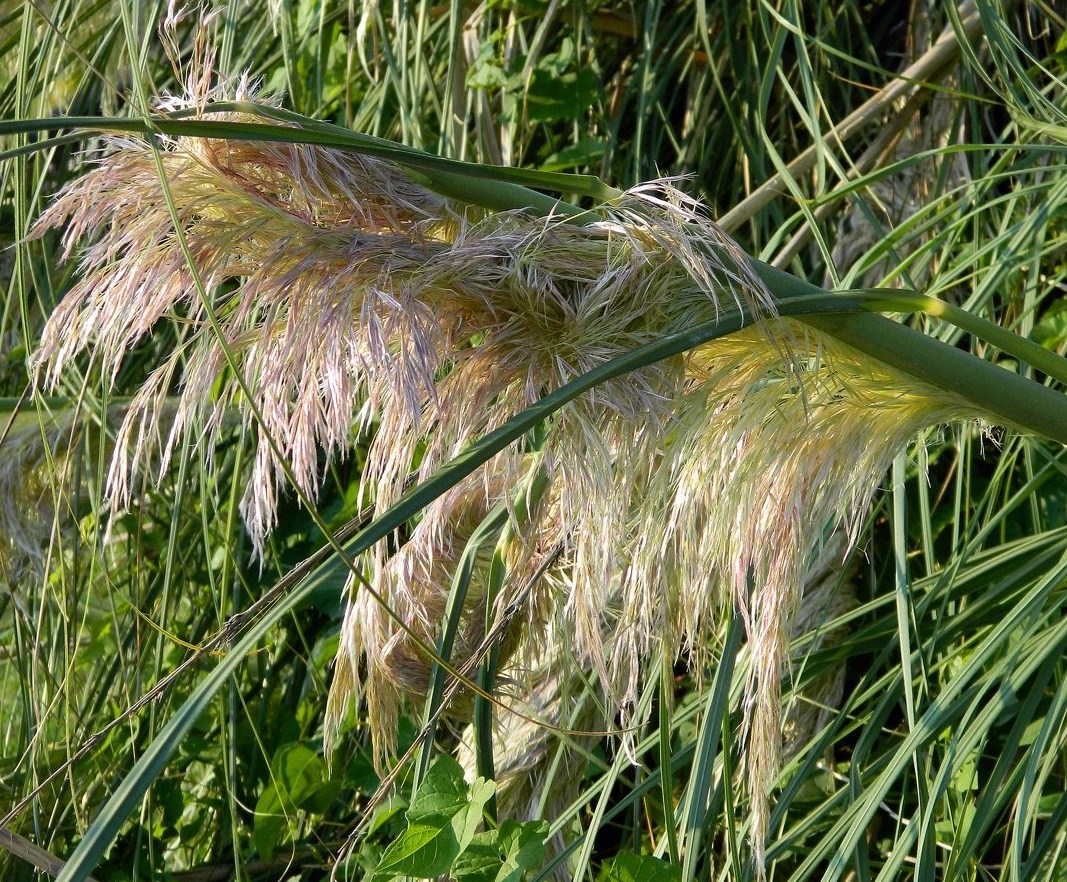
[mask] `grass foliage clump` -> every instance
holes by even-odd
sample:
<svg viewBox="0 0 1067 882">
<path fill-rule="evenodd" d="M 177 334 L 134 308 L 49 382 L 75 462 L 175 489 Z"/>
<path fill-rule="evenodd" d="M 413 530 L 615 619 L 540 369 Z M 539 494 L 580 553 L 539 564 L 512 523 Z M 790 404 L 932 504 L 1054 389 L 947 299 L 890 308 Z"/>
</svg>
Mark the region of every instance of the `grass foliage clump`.
<svg viewBox="0 0 1067 882">
<path fill-rule="evenodd" d="M 1059 879 L 1067 856 L 1065 646 L 1067 405 L 1060 202 L 1065 135 L 1064 20 L 1050 7 L 1003 2 L 834 4 L 491 3 L 480 6 L 371 3 L 343 12 L 321 2 L 154 10 L 120 1 L 17 8 L 0 22 L 11 84 L 0 93 L 0 232 L 11 245 L 5 276 L 0 537 L 0 696 L 5 703 L 1 872 L 28 879 L 37 867 L 65 878 L 473 878 L 854 879 Z"/>
</svg>

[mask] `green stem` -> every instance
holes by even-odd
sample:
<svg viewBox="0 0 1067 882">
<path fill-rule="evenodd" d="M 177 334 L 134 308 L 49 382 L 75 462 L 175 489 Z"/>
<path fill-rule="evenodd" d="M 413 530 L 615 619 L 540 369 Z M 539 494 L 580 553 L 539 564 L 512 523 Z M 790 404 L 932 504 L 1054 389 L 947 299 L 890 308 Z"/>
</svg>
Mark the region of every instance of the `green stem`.
<svg viewBox="0 0 1067 882">
<path fill-rule="evenodd" d="M 1067 445 L 1067 396 L 1050 388 L 876 314 L 859 313 L 851 315 L 808 316 L 804 320 L 812 326 L 915 378 L 961 397 L 993 417 L 996 422 L 1041 435 Z"/>
<path fill-rule="evenodd" d="M 1036 433 L 1067 445 L 1067 396 L 1044 385 L 872 312 L 837 313 L 833 314 L 805 314 L 801 321 L 880 361 L 927 384 L 959 396 L 1001 424 Z M 1067 383 L 1067 360 L 1019 336 L 935 298 L 906 292 L 883 291 L 875 292 L 848 292 L 846 296 L 865 301 L 863 309 L 923 312 L 939 317 L 992 342 L 1004 351 L 1043 370 L 1056 379 Z M 786 301 L 792 298 L 827 294 L 822 288 L 753 259 L 753 267 L 777 299 Z"/>
<path fill-rule="evenodd" d="M 495 550 L 486 582 L 485 611 L 485 631 L 488 636 L 492 631 L 497 613 L 497 600 L 508 576 L 506 557 L 509 546 L 530 523 L 531 515 L 535 516 L 550 480 L 539 460 L 532 467 L 527 479 L 521 482 L 512 499 L 511 517 L 504 526 Z M 493 745 L 493 702 L 487 697 L 494 694 L 503 647 L 499 642 L 493 645 L 478 671 L 477 680 L 480 691 L 475 695 L 472 718 L 477 775 L 488 780 L 496 779 Z M 496 821 L 496 800 L 494 794 L 486 803 L 485 810 L 488 817 Z"/>
</svg>

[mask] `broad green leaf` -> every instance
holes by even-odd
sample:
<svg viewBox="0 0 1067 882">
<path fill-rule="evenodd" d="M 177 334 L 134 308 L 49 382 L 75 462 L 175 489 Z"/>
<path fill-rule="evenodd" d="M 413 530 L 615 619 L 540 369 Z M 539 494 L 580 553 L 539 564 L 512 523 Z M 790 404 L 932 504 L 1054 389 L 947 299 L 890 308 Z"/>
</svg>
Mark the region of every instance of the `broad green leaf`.
<svg viewBox="0 0 1067 882">
<path fill-rule="evenodd" d="M 340 789 L 340 782 L 329 778 L 325 763 L 320 756 L 301 744 L 291 743 L 279 748 L 271 765 L 271 782 L 260 796 L 255 809 L 253 835 L 258 853 L 265 860 L 269 860 L 276 846 L 296 834 L 292 824 L 299 809 L 318 814 L 326 811 L 335 800 Z"/>
<path fill-rule="evenodd" d="M 544 160 L 541 167 L 543 171 L 550 172 L 562 171 L 566 169 L 590 165 L 601 160 L 606 152 L 608 145 L 606 139 L 597 137 L 585 137 L 577 143 L 554 152 Z"/>
<path fill-rule="evenodd" d="M 432 878 L 446 873 L 460 852 L 460 847 L 451 825 L 446 822 L 439 825 L 421 824 L 409 826 L 387 849 L 373 875 L 373 879 L 379 882 L 401 875 L 406 875 L 418 878 Z"/>
<path fill-rule="evenodd" d="M 520 823 L 513 820 L 505 820 L 499 829 L 478 834 L 455 862 L 450 873 L 458 882 L 519 882 L 528 871 L 542 866 L 545 858 L 545 840 L 549 829 L 547 821 Z"/>
<path fill-rule="evenodd" d="M 506 71 L 498 64 L 497 41 L 489 40 L 482 44 L 476 57 L 470 65 L 466 75 L 466 86 L 471 89 L 491 89 L 504 87 L 507 79 Z"/>
<path fill-rule="evenodd" d="M 499 830 L 490 830 L 476 835 L 466 849 L 455 860 L 450 870 L 450 876 L 459 882 L 495 882 L 503 869 L 505 861 L 499 841 Z"/>
<path fill-rule="evenodd" d="M 406 814 L 409 823 L 413 826 L 423 824 L 433 824 L 439 819 L 447 823 L 468 805 L 468 789 L 459 763 L 450 756 L 442 755 L 437 758 L 428 770 L 426 776 L 414 797 Z"/>
<path fill-rule="evenodd" d="M 303 745 L 294 743 L 282 746 L 275 756 L 271 770 L 277 787 L 295 806 L 302 806 L 322 787 L 327 775 L 325 764 L 320 757 Z"/>
<path fill-rule="evenodd" d="M 459 763 L 450 756 L 443 755 L 438 757 L 430 767 L 406 814 L 407 820 L 412 827 L 423 825 L 432 826 L 451 824 L 460 851 L 470 843 L 481 820 L 482 810 L 495 791 L 495 783 L 480 778 L 468 787 Z"/>
<path fill-rule="evenodd" d="M 1034 341 L 1047 348 L 1055 350 L 1067 343 L 1067 300 L 1059 300 L 1054 302 L 1045 314 L 1034 327 L 1031 336 Z"/>
<path fill-rule="evenodd" d="M 651 855 L 637 855 L 627 851 L 621 851 L 605 871 L 603 882 L 678 882 L 681 878 L 681 869 Z"/>
<path fill-rule="evenodd" d="M 517 879 L 527 870 L 539 867 L 543 864 L 545 856 L 545 841 L 549 831 L 548 822 L 543 820 L 520 823 L 513 820 L 505 820 L 501 826 L 499 833 L 500 848 L 505 857 L 504 865 L 507 875 L 498 876 L 498 882 L 512 882 Z"/>
<path fill-rule="evenodd" d="M 561 119 L 580 119 L 600 97 L 600 79 L 589 69 L 583 67 L 581 71 L 564 73 L 558 76 L 552 76 L 539 69 L 535 72 L 525 92 L 527 114 L 530 121 L 543 122 Z"/>
<path fill-rule="evenodd" d="M 448 871 L 452 863 L 471 842 L 481 818 L 483 807 L 495 790 L 495 784 L 480 779 L 468 788 L 459 764 L 451 756 L 441 755 L 431 765 L 406 814 L 409 826 L 387 849 L 374 874 L 374 879 L 386 879 L 403 874 L 424 878 L 436 876 Z"/>
<path fill-rule="evenodd" d="M 395 794 L 382 802 L 376 809 L 366 827 L 368 835 L 373 834 L 402 812 L 407 807 L 407 800 L 399 794 Z"/>
<path fill-rule="evenodd" d="M 470 786 L 468 804 L 453 818 L 453 825 L 461 850 L 466 848 L 474 837 L 476 829 L 480 824 L 484 807 L 494 793 L 496 788 L 495 782 L 479 778 Z"/>
<path fill-rule="evenodd" d="M 276 786 L 271 783 L 261 794 L 255 807 L 253 823 L 253 839 L 257 852 L 262 860 L 271 861 L 275 848 L 282 842 L 289 825 L 289 818 L 286 813 L 286 808 Z"/>
</svg>

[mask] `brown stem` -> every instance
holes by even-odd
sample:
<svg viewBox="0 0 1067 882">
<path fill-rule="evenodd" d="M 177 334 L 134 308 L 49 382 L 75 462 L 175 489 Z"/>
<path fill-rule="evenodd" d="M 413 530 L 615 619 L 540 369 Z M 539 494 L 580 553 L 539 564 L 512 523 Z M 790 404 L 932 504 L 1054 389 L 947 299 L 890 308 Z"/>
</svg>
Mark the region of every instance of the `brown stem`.
<svg viewBox="0 0 1067 882">
<path fill-rule="evenodd" d="M 863 153 L 848 170 L 842 182 L 830 192 L 847 188 L 857 179 L 874 168 L 893 142 L 918 111 L 930 99 L 930 93 L 924 90 L 914 93 L 900 111 L 891 118 Z M 814 227 L 810 224 L 804 224 L 780 250 L 770 264 L 784 270 L 812 237 Z M 835 200 L 827 200 L 814 210 L 815 221 L 822 221 L 838 208 Z"/>
<path fill-rule="evenodd" d="M 785 182 L 804 174 L 816 165 L 820 149 L 841 146 L 864 126 L 878 119 L 900 101 L 905 101 L 916 92 L 927 89 L 929 83 L 937 80 L 958 61 L 961 51 L 959 37 L 953 28 L 948 27 L 942 33 L 934 45 L 912 65 L 829 131 L 819 145 L 812 145 L 796 157 L 783 172 L 774 175 L 718 220 L 719 225 L 727 232 L 731 232 L 750 219 L 778 196 L 789 191 Z M 971 43 L 981 34 L 981 21 L 973 0 L 965 0 L 958 9 L 964 37 Z"/>
<path fill-rule="evenodd" d="M 5 827 L 0 827 L 0 847 L 19 858 L 31 864 L 41 871 L 53 877 L 57 877 L 65 865 L 64 861 L 25 838 Z M 96 882 L 91 876 L 86 876 L 87 882 Z"/>
</svg>

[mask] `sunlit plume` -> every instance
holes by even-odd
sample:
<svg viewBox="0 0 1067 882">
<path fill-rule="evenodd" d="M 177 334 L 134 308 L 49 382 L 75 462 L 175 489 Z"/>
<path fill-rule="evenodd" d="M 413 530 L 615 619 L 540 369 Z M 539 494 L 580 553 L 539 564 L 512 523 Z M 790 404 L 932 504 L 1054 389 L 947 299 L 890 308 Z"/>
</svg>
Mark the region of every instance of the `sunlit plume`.
<svg viewBox="0 0 1067 882">
<path fill-rule="evenodd" d="M 411 478 L 426 478 L 471 443 L 558 387 L 639 346 L 741 307 L 758 322 L 743 330 L 605 383 L 555 414 L 534 456 L 528 446 L 510 447 L 432 505 L 392 557 L 383 545 L 367 557 L 368 580 L 393 613 L 351 583 L 331 704 L 331 726 L 356 699 L 366 702 L 379 758 L 389 757 L 404 702 L 423 697 L 455 564 L 469 536 L 493 506 L 512 501 L 533 467 L 544 475 L 544 489 L 511 531 L 508 587 L 496 600 L 499 614 L 552 549 L 563 549 L 508 630 L 503 678 L 518 697 L 546 639 L 566 643 L 560 662 L 593 671 L 619 724 L 633 724 L 642 663 L 662 652 L 701 669 L 714 655 L 708 637 L 735 607 L 743 617 L 750 647 L 745 713 L 754 841 L 761 848 L 781 741 L 780 679 L 788 664 L 787 637 L 808 569 L 828 535 L 843 533 L 842 555 L 856 542 L 866 508 L 891 460 L 925 427 L 972 415 L 968 407 L 802 325 L 775 317 L 774 304 L 737 246 L 670 180 L 635 187 L 587 224 L 514 212 L 492 214 L 442 198 L 383 161 L 315 145 L 180 138 L 110 140 L 90 171 L 64 189 L 34 231 L 62 228 L 66 256 L 80 260 L 78 279 L 50 320 L 34 362 L 42 385 L 51 388 L 79 355 L 112 382 L 130 348 L 165 321 L 180 323 L 176 346 L 139 391 L 120 430 L 109 483 L 112 506 L 127 506 L 148 450 L 160 454 L 163 471 L 180 444 L 199 444 L 207 456 L 238 422 L 256 431 L 257 446 L 240 507 L 257 551 L 278 523 L 278 500 L 290 484 L 314 502 L 325 462 L 343 457 L 357 441 L 368 448 L 361 490 L 380 512 L 397 500 Z M 485 635 L 485 592 L 471 590 L 453 657 L 457 665 Z M 243 119 L 210 111 L 217 94 L 184 102 L 214 119 Z M 237 83 L 237 98 L 251 100 L 247 84 Z M 177 408 L 161 418 L 176 388 Z"/>
</svg>

